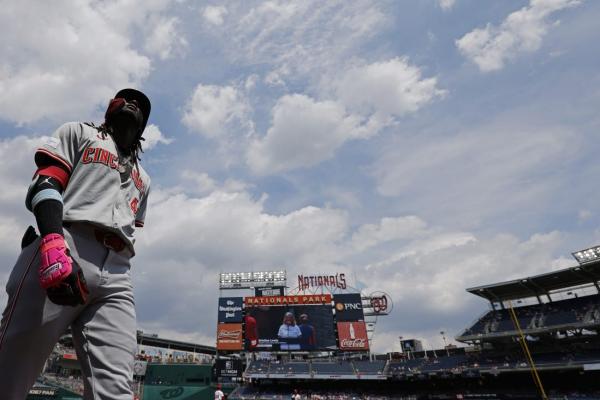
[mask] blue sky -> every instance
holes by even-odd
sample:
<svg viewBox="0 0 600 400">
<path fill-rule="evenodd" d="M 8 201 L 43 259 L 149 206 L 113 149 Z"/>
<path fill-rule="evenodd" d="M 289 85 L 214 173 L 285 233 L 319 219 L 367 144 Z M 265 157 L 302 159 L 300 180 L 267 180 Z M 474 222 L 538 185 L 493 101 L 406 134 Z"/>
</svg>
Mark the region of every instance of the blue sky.
<svg viewBox="0 0 600 400">
<path fill-rule="evenodd" d="M 51 134 L 63 121 L 100 121 L 109 98 L 121 87 L 134 86 L 148 93 L 153 105 L 142 162 L 152 178 L 153 189 L 145 228 L 140 232 L 133 270 L 139 328 L 174 338 L 214 344 L 218 272 L 286 268 L 290 277 L 325 271 L 348 273 L 367 291 L 385 290 L 395 301 L 394 315 L 379 321 L 373 345 L 377 351 L 398 350 L 397 336 L 423 338 L 429 346 L 442 346 L 441 329 L 455 336 L 488 306 L 463 290 L 467 287 L 525 276 L 573 265 L 569 252 L 600 243 L 596 182 L 600 95 L 600 59 L 598 50 L 600 2 L 571 0 L 463 0 L 286 2 L 280 1 L 211 2 L 152 0 L 81 1 L 74 5 L 66 0 L 33 7 L 10 1 L 0 9 L 0 178 L 4 190 L 0 198 L 0 282 L 5 282 L 16 258 L 21 232 L 34 220 L 22 204 L 33 169 L 33 153 L 42 136 Z M 25 21 L 42 21 L 32 29 Z"/>
</svg>

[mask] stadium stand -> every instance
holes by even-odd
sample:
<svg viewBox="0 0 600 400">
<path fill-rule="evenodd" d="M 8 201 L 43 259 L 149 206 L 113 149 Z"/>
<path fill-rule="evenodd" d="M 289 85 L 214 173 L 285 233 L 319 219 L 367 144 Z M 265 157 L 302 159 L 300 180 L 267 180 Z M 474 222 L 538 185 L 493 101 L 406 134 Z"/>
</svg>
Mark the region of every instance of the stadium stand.
<svg viewBox="0 0 600 400">
<path fill-rule="evenodd" d="M 368 360 L 360 361 L 356 360 L 352 362 L 354 369 L 357 374 L 372 375 L 382 375 L 386 366 L 387 362 L 385 361 L 366 361 Z"/>
<path fill-rule="evenodd" d="M 515 312 L 522 330 L 527 333 L 570 328 L 579 328 L 594 327 L 600 324 L 600 294 L 587 296 L 541 304 L 516 307 Z M 483 336 L 490 336 L 513 335 L 516 330 L 507 309 L 502 310 L 491 310 L 477 321 L 474 325 L 468 328 L 458 337 L 465 341 Z"/>
<path fill-rule="evenodd" d="M 267 374 L 269 373 L 269 369 L 270 361 L 266 360 L 255 360 L 250 362 L 247 368 L 246 372 L 249 374 Z"/>
<path fill-rule="evenodd" d="M 348 399 L 487 398 L 491 399 L 510 398 L 536 399 L 540 396 L 532 379 L 532 367 L 519 343 L 520 337 L 527 344 L 536 370 L 545 386 L 549 399 L 600 398 L 600 316 L 600 262 L 516 280 L 472 288 L 466 290 L 488 301 L 492 307 L 456 337 L 465 346 L 415 352 L 386 354 L 386 359 L 366 360 L 346 360 L 347 354 L 327 355 L 326 359 L 313 358 L 304 362 L 289 363 L 281 359 L 270 363 L 250 364 L 245 373 L 248 384 L 231 393 L 230 399 L 276 399 L 287 398 L 297 389 L 306 399 Z M 520 331 L 511 317 L 512 306 Z M 368 379 L 380 379 L 375 386 Z"/>
<path fill-rule="evenodd" d="M 341 360 L 337 362 L 322 362 L 312 361 L 312 371 L 313 375 L 325 375 L 329 376 L 334 375 L 355 375 L 356 373 L 351 363 Z"/>
</svg>

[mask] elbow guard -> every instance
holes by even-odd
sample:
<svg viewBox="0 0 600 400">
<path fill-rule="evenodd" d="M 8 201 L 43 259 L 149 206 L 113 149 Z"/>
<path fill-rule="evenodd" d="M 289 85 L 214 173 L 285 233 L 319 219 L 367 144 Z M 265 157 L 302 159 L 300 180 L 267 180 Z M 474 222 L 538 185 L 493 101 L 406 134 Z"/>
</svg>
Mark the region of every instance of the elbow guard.
<svg viewBox="0 0 600 400">
<path fill-rule="evenodd" d="M 62 191 L 62 187 L 59 181 L 52 177 L 40 175 L 33 179 L 31 186 L 30 185 L 26 199 L 26 206 L 29 211 L 34 212 L 37 206 L 41 203 L 48 200 L 53 200 L 58 202 L 62 205 L 63 204 Z"/>
</svg>

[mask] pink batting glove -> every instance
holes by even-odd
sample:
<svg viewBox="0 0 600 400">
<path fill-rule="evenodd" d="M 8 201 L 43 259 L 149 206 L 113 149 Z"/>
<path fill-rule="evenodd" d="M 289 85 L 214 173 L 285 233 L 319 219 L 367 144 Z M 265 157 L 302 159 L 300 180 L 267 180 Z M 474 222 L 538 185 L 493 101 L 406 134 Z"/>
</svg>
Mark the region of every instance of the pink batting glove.
<svg viewBox="0 0 600 400">
<path fill-rule="evenodd" d="M 54 232 L 43 237 L 40 244 L 41 258 L 41 263 L 39 269 L 39 279 L 41 286 L 45 289 L 57 285 L 70 275 L 72 270 L 72 260 L 68 253 L 68 249 L 63 236 Z"/>
</svg>

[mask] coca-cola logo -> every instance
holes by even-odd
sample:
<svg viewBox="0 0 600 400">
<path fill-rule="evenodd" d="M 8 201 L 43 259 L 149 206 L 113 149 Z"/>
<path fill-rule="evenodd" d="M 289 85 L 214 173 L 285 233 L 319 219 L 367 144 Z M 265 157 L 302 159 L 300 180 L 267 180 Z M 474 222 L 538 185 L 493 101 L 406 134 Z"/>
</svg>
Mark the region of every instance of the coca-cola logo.
<svg viewBox="0 0 600 400">
<path fill-rule="evenodd" d="M 340 347 L 343 348 L 366 348 L 367 346 L 367 340 L 364 338 L 357 338 L 353 339 L 347 338 L 349 339 L 342 339 L 341 342 Z"/>
<path fill-rule="evenodd" d="M 234 339 L 238 338 L 241 334 L 242 333 L 241 330 L 239 330 L 223 331 L 225 330 L 218 332 L 218 338 L 221 339 Z"/>
</svg>

